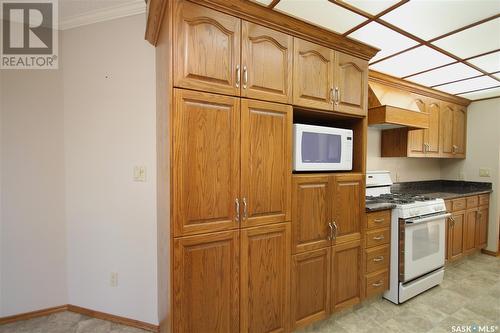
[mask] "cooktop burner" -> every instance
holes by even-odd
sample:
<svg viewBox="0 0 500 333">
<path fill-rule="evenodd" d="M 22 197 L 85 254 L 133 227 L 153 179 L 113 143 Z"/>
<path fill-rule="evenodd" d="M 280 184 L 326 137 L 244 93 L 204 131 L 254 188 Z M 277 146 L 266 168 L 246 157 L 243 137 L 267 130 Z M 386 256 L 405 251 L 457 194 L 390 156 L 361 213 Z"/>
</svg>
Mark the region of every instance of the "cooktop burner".
<svg viewBox="0 0 500 333">
<path fill-rule="evenodd" d="M 389 194 L 382 194 L 379 196 L 367 196 L 365 200 L 375 203 L 383 203 L 404 204 L 408 204 L 413 203 L 417 201 L 427 201 L 434 200 L 434 198 L 429 197 L 421 195 L 407 194 L 391 193 Z"/>
</svg>

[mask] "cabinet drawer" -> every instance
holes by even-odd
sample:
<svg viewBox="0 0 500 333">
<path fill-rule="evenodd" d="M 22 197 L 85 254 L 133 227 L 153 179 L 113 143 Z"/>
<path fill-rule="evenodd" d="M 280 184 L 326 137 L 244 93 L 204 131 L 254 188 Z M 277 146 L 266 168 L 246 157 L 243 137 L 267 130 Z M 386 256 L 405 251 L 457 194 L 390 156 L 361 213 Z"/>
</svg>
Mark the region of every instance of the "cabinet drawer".
<svg viewBox="0 0 500 333">
<path fill-rule="evenodd" d="M 390 230 L 389 228 L 385 228 L 383 229 L 379 229 L 371 231 L 366 232 L 366 246 L 367 248 L 379 245 L 388 244 L 390 241 Z"/>
<path fill-rule="evenodd" d="M 381 211 L 369 213 L 367 215 L 367 229 L 379 228 L 384 227 L 388 227 L 390 226 L 391 218 L 391 211 L 389 210 L 384 210 L 386 211 Z"/>
<path fill-rule="evenodd" d="M 389 265 L 390 251 L 390 245 L 383 245 L 381 246 L 372 248 L 365 250 L 366 256 L 366 274 L 371 273 L 380 270 L 384 269 L 388 269 Z"/>
<path fill-rule="evenodd" d="M 480 206 L 484 205 L 488 205 L 489 203 L 489 199 L 490 195 L 488 194 L 484 194 L 479 196 L 479 204 Z"/>
<path fill-rule="evenodd" d="M 388 276 L 389 272 L 387 270 L 380 273 L 373 274 L 369 275 L 366 275 L 365 279 L 366 287 L 366 296 L 367 298 L 383 292 L 388 289 L 388 282 L 389 278 Z"/>
<path fill-rule="evenodd" d="M 466 209 L 466 198 L 460 198 L 452 201 L 452 211 L 457 211 Z"/>
<path fill-rule="evenodd" d="M 466 205 L 467 209 L 472 208 L 476 208 L 478 205 L 479 199 L 478 201 L 478 196 L 471 196 L 466 198 Z"/>
</svg>

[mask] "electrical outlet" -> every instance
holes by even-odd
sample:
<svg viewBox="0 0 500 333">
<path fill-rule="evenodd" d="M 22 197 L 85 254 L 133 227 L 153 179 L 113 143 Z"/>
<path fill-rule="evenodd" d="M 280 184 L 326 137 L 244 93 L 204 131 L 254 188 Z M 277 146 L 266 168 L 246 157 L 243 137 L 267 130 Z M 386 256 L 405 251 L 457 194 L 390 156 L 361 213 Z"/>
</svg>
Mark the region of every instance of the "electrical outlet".
<svg viewBox="0 0 500 333">
<path fill-rule="evenodd" d="M 117 287 L 118 285 L 118 273 L 116 272 L 112 272 L 110 276 L 110 286 L 113 287 Z"/>
<path fill-rule="evenodd" d="M 146 167 L 144 166 L 135 166 L 133 172 L 133 180 L 137 182 L 145 182 L 146 180 Z"/>
<path fill-rule="evenodd" d="M 490 177 L 490 169 L 486 168 L 480 168 L 479 171 L 479 176 L 482 177 Z"/>
</svg>

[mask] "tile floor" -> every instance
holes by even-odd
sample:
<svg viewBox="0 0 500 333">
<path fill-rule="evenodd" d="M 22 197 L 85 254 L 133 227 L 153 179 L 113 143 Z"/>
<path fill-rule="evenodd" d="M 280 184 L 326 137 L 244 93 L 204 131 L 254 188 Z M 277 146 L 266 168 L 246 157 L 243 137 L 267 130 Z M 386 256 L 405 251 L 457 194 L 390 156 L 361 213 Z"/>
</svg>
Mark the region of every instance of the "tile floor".
<svg viewBox="0 0 500 333">
<path fill-rule="evenodd" d="M 451 264 L 446 267 L 445 279 L 441 285 L 430 290 L 401 305 L 395 305 L 385 300 L 379 298 L 368 301 L 351 309 L 335 315 L 326 320 L 314 324 L 300 331 L 302 333 L 309 333 L 313 332 L 322 333 L 355 333 L 370 332 L 377 333 L 406 332 L 417 333 L 422 332 L 439 333 L 452 332 L 453 325 L 489 325 L 494 327 L 487 333 L 500 332 L 500 273 L 500 259 L 480 254 L 475 254 L 458 262 Z M 146 333 L 146 331 L 127 327 L 69 312 L 65 312 L 39 318 L 0 326 L 0 333 Z M 475 330 L 471 327 L 471 332 L 479 332 L 479 329 Z"/>
</svg>

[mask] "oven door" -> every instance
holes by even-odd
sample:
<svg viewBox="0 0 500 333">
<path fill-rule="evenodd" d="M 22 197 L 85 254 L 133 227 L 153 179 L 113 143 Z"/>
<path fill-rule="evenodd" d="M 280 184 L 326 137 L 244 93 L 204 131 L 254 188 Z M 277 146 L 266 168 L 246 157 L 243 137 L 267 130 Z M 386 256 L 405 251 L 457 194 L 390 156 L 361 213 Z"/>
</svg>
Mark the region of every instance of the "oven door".
<svg viewBox="0 0 500 333">
<path fill-rule="evenodd" d="M 430 216 L 412 219 L 404 220 L 404 265 L 402 277 L 402 282 L 406 282 L 423 275 L 429 272 L 444 266 L 445 260 L 445 225 L 446 219 L 451 215 L 448 213 L 440 213 Z"/>
</svg>

